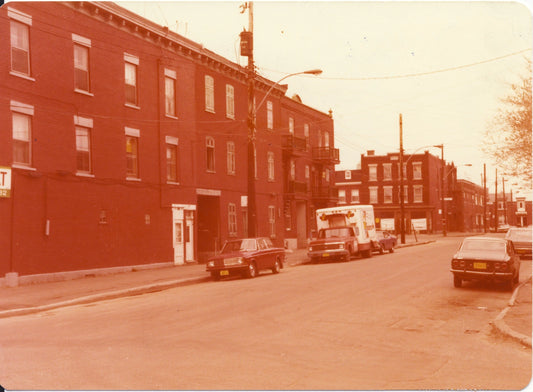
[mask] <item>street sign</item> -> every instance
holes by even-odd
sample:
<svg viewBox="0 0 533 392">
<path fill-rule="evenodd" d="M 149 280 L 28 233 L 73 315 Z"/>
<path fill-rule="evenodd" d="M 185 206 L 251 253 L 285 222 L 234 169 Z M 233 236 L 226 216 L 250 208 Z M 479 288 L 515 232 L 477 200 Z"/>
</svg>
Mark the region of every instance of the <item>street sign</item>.
<svg viewBox="0 0 533 392">
<path fill-rule="evenodd" d="M 453 197 L 444 197 L 444 200 L 447 201 L 453 201 Z"/>
<path fill-rule="evenodd" d="M 7 167 L 0 166 L 0 198 L 9 198 L 11 195 L 11 168 Z"/>
</svg>

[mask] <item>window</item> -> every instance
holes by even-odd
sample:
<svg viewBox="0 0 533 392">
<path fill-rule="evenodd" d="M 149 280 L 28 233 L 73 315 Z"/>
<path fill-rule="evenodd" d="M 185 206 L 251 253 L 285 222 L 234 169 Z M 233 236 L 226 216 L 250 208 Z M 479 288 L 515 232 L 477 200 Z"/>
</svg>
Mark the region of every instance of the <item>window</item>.
<svg viewBox="0 0 533 392">
<path fill-rule="evenodd" d="M 310 135 L 309 126 L 308 124 L 304 124 L 304 135 L 306 142 L 306 151 L 309 151 L 310 149 Z"/>
<path fill-rule="evenodd" d="M 310 179 L 310 169 L 309 165 L 306 165 L 305 168 L 305 178 L 307 183 L 309 183 Z"/>
<path fill-rule="evenodd" d="M 324 173 L 324 177 L 326 182 L 329 183 L 330 179 L 330 169 L 328 168 L 326 168 Z"/>
<path fill-rule="evenodd" d="M 359 189 L 352 189 L 351 192 L 351 203 L 356 203 L 356 204 L 360 203 L 359 193 Z"/>
<path fill-rule="evenodd" d="M 409 187 L 408 185 L 404 185 L 403 195 L 404 197 L 404 203 L 408 203 L 409 201 L 408 193 Z M 402 188 L 398 187 L 398 202 L 399 204 L 401 199 L 401 195 L 400 193 L 401 189 Z"/>
<path fill-rule="evenodd" d="M 167 172 L 167 182 L 177 183 L 179 181 L 178 174 L 178 138 L 170 136 L 166 136 L 166 150 Z"/>
<path fill-rule="evenodd" d="M 176 106 L 176 72 L 173 70 L 165 69 L 165 115 L 172 117 L 177 117 Z"/>
<path fill-rule="evenodd" d="M 289 118 L 289 132 L 290 134 L 294 134 L 295 125 L 294 120 L 294 118 L 290 117 Z"/>
<path fill-rule="evenodd" d="M 8 9 L 8 16 L 12 18 L 10 22 L 11 44 L 11 69 L 13 72 L 28 76 L 30 76 L 30 57 L 29 34 L 29 27 L 31 24 L 31 17 L 9 8 Z"/>
<path fill-rule="evenodd" d="M 93 124 L 92 119 L 79 117 L 80 116 L 74 116 L 76 143 L 76 165 L 77 173 L 86 174 L 92 174 L 91 132 Z"/>
<path fill-rule="evenodd" d="M 271 130 L 273 129 L 273 105 L 272 101 L 267 101 L 267 128 Z"/>
<path fill-rule="evenodd" d="M 139 179 L 139 153 L 138 149 L 140 132 L 136 129 L 128 128 L 126 126 L 126 170 L 127 178 L 135 179 Z"/>
<path fill-rule="evenodd" d="M 296 160 L 292 159 L 290 161 L 290 180 L 294 181 L 296 177 L 296 166 L 295 161 Z"/>
<path fill-rule="evenodd" d="M 234 88 L 233 86 L 228 84 L 227 86 L 226 84 L 226 116 L 231 119 L 235 119 L 235 115 L 234 94 Z"/>
<path fill-rule="evenodd" d="M 391 204 L 393 201 L 393 190 L 392 186 L 386 186 L 382 189 L 384 189 L 384 200 L 383 202 L 387 204 Z"/>
<path fill-rule="evenodd" d="M 228 203 L 228 231 L 230 236 L 236 236 L 237 234 L 237 220 L 236 205 L 232 203 Z"/>
<path fill-rule="evenodd" d="M 137 92 L 138 85 L 137 80 L 138 82 L 138 72 L 137 68 L 139 64 L 139 60 L 137 57 L 124 53 L 125 67 L 125 100 L 127 105 L 138 106 L 138 90 Z"/>
<path fill-rule="evenodd" d="M 345 204 L 346 202 L 346 191 L 344 190 L 339 190 L 338 193 L 339 203 L 341 204 Z"/>
<path fill-rule="evenodd" d="M 235 161 L 235 143 L 233 142 L 227 142 L 227 174 L 231 175 L 235 175 L 236 166 Z"/>
<path fill-rule="evenodd" d="M 369 164 L 368 166 L 369 174 L 369 178 L 368 176 L 369 181 L 377 181 L 377 164 Z"/>
<path fill-rule="evenodd" d="M 372 204 L 377 204 L 378 202 L 378 187 L 369 187 L 369 203 Z"/>
<path fill-rule="evenodd" d="M 392 180 L 392 164 L 390 163 L 384 163 L 383 166 L 383 180 L 388 181 Z"/>
<path fill-rule="evenodd" d="M 327 132 L 324 132 L 324 145 L 326 148 L 329 147 L 330 143 L 329 136 L 329 132 L 325 131 Z"/>
<path fill-rule="evenodd" d="M 34 114 L 34 107 L 30 105 L 11 100 L 10 102 L 10 106 L 12 113 L 12 124 L 13 146 L 13 163 L 31 167 L 32 161 L 32 147 L 31 143 L 32 137 L 32 117 Z"/>
<path fill-rule="evenodd" d="M 210 172 L 215 172 L 215 142 L 213 138 L 211 137 L 206 137 L 206 163 L 207 171 Z"/>
<path fill-rule="evenodd" d="M 275 166 L 274 153 L 272 152 L 268 152 L 267 155 L 268 178 L 269 181 L 274 181 L 275 179 Z"/>
<path fill-rule="evenodd" d="M 74 44 L 74 89 L 85 92 L 90 92 L 89 54 L 89 49 L 91 46 L 91 40 L 72 33 L 72 37 Z"/>
<path fill-rule="evenodd" d="M 415 186 L 413 186 L 413 202 L 418 203 L 419 203 L 423 202 L 423 186 L 417 185 Z"/>
<path fill-rule="evenodd" d="M 212 76 L 206 75 L 205 78 L 205 110 L 209 112 L 213 112 L 213 114 L 215 110 L 214 101 L 214 80 Z"/>
<path fill-rule="evenodd" d="M 414 162 L 412 165 L 413 175 L 413 179 L 422 179 L 422 163 L 420 162 Z"/>
<path fill-rule="evenodd" d="M 352 176 L 352 174 L 351 170 L 346 170 L 344 174 L 345 174 L 345 180 L 351 180 Z"/>
<path fill-rule="evenodd" d="M 269 206 L 268 208 L 269 212 L 269 216 L 270 236 L 272 237 L 276 237 L 276 230 L 275 223 L 276 221 L 275 206 Z"/>
</svg>

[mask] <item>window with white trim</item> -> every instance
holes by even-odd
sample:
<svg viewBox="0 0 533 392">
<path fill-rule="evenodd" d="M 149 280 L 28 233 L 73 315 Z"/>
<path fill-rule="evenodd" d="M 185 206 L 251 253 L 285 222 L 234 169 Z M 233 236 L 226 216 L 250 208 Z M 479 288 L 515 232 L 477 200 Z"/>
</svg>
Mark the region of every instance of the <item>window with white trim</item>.
<svg viewBox="0 0 533 392">
<path fill-rule="evenodd" d="M 210 137 L 206 137 L 206 168 L 208 172 L 215 172 L 215 142 L 214 138 Z"/>
<path fill-rule="evenodd" d="M 139 144 L 140 132 L 138 129 L 134 129 L 126 127 L 125 129 L 126 139 L 126 172 L 127 178 L 134 179 L 139 179 Z"/>
<path fill-rule="evenodd" d="M 215 112 L 214 91 L 214 78 L 208 75 L 205 75 L 205 109 L 206 111 L 214 113 Z"/>
<path fill-rule="evenodd" d="M 138 72 L 139 58 L 130 54 L 124 53 L 125 69 L 125 100 L 126 104 L 137 107 L 138 105 Z"/>
<path fill-rule="evenodd" d="M 344 174 L 345 180 L 351 180 L 352 176 L 352 174 L 351 170 L 346 170 Z"/>
<path fill-rule="evenodd" d="M 15 101 L 11 101 L 12 121 L 13 153 L 13 163 L 30 167 L 32 164 L 32 119 L 34 112 L 33 106 L 20 103 Z"/>
<path fill-rule="evenodd" d="M 422 162 L 413 162 L 412 167 L 413 175 L 413 179 L 417 180 L 422 179 Z"/>
<path fill-rule="evenodd" d="M 179 179 L 178 174 L 179 173 L 178 168 L 178 145 L 179 141 L 178 138 L 171 136 L 166 136 L 166 151 L 167 173 L 167 181 L 171 183 L 178 183 Z"/>
<path fill-rule="evenodd" d="M 340 189 L 338 192 L 339 203 L 342 204 L 346 204 L 346 191 Z"/>
<path fill-rule="evenodd" d="M 273 105 L 272 101 L 267 101 L 266 105 L 267 111 L 267 129 L 272 130 L 273 130 L 274 123 L 273 118 Z"/>
<path fill-rule="evenodd" d="M 377 181 L 377 164 L 369 164 L 368 167 L 369 172 L 368 176 L 368 180 L 371 181 Z"/>
<path fill-rule="evenodd" d="M 388 181 L 392 180 L 392 164 L 390 163 L 383 163 L 383 179 L 384 181 Z"/>
<path fill-rule="evenodd" d="M 423 186 L 421 185 L 417 185 L 413 186 L 413 202 L 418 203 L 422 203 L 423 201 Z"/>
<path fill-rule="evenodd" d="M 267 152 L 267 159 L 268 181 L 274 181 L 275 179 L 275 163 L 274 152 Z"/>
<path fill-rule="evenodd" d="M 92 148 L 91 137 L 93 124 L 93 120 L 89 118 L 83 118 L 78 116 L 74 116 L 76 143 L 76 167 L 77 173 L 86 174 L 92 174 Z"/>
<path fill-rule="evenodd" d="M 89 57 L 89 50 L 91 46 L 91 40 L 72 33 L 74 56 L 74 88 L 79 91 L 86 92 L 90 92 L 90 80 Z"/>
<path fill-rule="evenodd" d="M 29 77 L 31 73 L 30 62 L 30 27 L 32 24 L 32 17 L 28 15 L 8 7 L 8 16 L 10 20 L 11 58 L 11 71 L 16 74 L 20 74 Z"/>
<path fill-rule="evenodd" d="M 227 174 L 231 175 L 235 175 L 236 171 L 236 167 L 235 148 L 235 143 L 231 141 L 227 142 Z"/>
<path fill-rule="evenodd" d="M 306 142 L 306 151 L 309 151 L 310 149 L 310 131 L 309 124 L 305 123 L 307 124 L 304 124 L 304 135 Z"/>
<path fill-rule="evenodd" d="M 235 119 L 235 113 L 234 92 L 234 87 L 231 85 L 227 84 L 226 87 L 226 117 L 230 118 L 231 119 Z"/>
<path fill-rule="evenodd" d="M 276 219 L 275 206 L 269 206 L 268 209 L 269 215 L 268 213 L 269 218 L 270 234 L 271 237 L 276 237 Z"/>
<path fill-rule="evenodd" d="M 372 204 L 377 204 L 378 202 L 378 187 L 372 186 L 374 187 L 369 187 L 369 203 Z"/>
<path fill-rule="evenodd" d="M 168 69 L 165 69 L 164 74 L 165 72 L 165 112 L 166 116 L 173 117 L 177 117 L 176 104 L 176 71 Z"/>
<path fill-rule="evenodd" d="M 351 192 L 351 203 L 357 204 L 360 203 L 359 189 L 352 189 Z"/>
<path fill-rule="evenodd" d="M 228 203 L 228 232 L 230 236 L 236 236 L 237 234 L 237 218 L 236 205 L 232 203 Z"/>
<path fill-rule="evenodd" d="M 290 134 L 294 134 L 295 126 L 294 118 L 293 117 L 289 117 L 289 132 Z"/>
<path fill-rule="evenodd" d="M 383 202 L 386 204 L 391 204 L 393 201 L 393 187 L 391 186 L 385 186 L 383 187 L 384 193 L 384 198 Z"/>
<path fill-rule="evenodd" d="M 296 166 L 295 161 L 296 160 L 292 159 L 290 161 L 290 180 L 294 181 L 296 177 Z"/>
</svg>

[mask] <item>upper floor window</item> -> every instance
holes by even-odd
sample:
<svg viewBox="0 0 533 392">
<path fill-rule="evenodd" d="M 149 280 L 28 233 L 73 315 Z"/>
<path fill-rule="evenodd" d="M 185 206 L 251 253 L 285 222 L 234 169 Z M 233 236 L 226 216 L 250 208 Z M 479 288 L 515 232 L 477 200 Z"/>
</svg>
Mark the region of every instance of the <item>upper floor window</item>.
<svg viewBox="0 0 533 392">
<path fill-rule="evenodd" d="M 326 147 L 326 148 L 330 146 L 330 143 L 329 132 L 325 131 L 327 132 L 324 132 L 324 147 Z"/>
<path fill-rule="evenodd" d="M 206 75 L 205 78 L 205 110 L 209 112 L 214 112 L 215 110 L 214 93 L 214 80 L 212 76 Z"/>
<path fill-rule="evenodd" d="M 268 152 L 267 155 L 267 160 L 268 180 L 270 181 L 274 181 L 275 179 L 275 166 L 274 153 L 272 152 Z"/>
<path fill-rule="evenodd" d="M 339 190 L 338 193 L 339 203 L 341 204 L 345 204 L 346 202 L 346 191 L 344 190 Z"/>
<path fill-rule="evenodd" d="M 29 30 L 32 23 L 32 17 L 11 8 L 8 8 L 8 15 L 10 19 L 11 55 L 11 70 L 16 73 L 26 76 L 30 76 L 30 49 Z"/>
<path fill-rule="evenodd" d="M 384 192 L 384 198 L 383 202 L 387 204 L 389 204 L 393 202 L 393 187 L 391 186 L 386 186 L 383 188 Z"/>
<path fill-rule="evenodd" d="M 92 119 L 75 116 L 74 118 L 76 142 L 76 168 L 78 173 L 87 174 L 92 174 L 92 155 L 91 136 L 93 123 Z"/>
<path fill-rule="evenodd" d="M 138 179 L 139 177 L 139 142 L 140 132 L 138 129 L 134 129 L 126 127 L 125 129 L 126 137 L 126 170 L 127 178 Z"/>
<path fill-rule="evenodd" d="M 272 130 L 274 126 L 273 117 L 273 105 L 272 101 L 267 101 L 266 107 L 267 109 L 267 129 Z"/>
<path fill-rule="evenodd" d="M 290 161 L 290 180 L 294 181 L 296 177 L 296 166 L 295 161 L 296 160 L 292 159 Z"/>
<path fill-rule="evenodd" d="M 170 182 L 176 183 L 179 181 L 178 174 L 178 138 L 170 136 L 166 136 L 166 150 L 167 172 L 167 181 Z"/>
<path fill-rule="evenodd" d="M 517 209 L 520 210 L 525 210 L 525 202 L 523 201 L 518 201 L 517 204 Z"/>
<path fill-rule="evenodd" d="M 359 193 L 359 189 L 352 189 L 351 192 L 351 203 L 353 203 L 355 204 L 360 202 Z"/>
<path fill-rule="evenodd" d="M 294 118 L 290 117 L 289 118 L 289 132 L 290 134 L 294 134 L 295 125 L 294 120 Z"/>
<path fill-rule="evenodd" d="M 422 179 L 422 163 L 420 162 L 414 162 L 412 166 L 413 174 L 413 179 Z"/>
<path fill-rule="evenodd" d="M 369 187 L 369 203 L 372 204 L 377 204 L 378 202 L 378 187 Z"/>
<path fill-rule="evenodd" d="M 234 175 L 235 175 L 236 170 L 235 149 L 235 143 L 233 142 L 227 142 L 227 174 Z"/>
<path fill-rule="evenodd" d="M 213 138 L 211 137 L 206 137 L 206 168 L 208 172 L 215 172 L 215 142 Z"/>
<path fill-rule="evenodd" d="M 124 53 L 125 67 L 125 98 L 126 104 L 134 106 L 138 106 L 138 69 L 139 61 L 138 57 L 134 56 Z"/>
<path fill-rule="evenodd" d="M 228 203 L 228 229 L 229 235 L 234 236 L 237 234 L 237 220 L 236 205 L 232 203 Z"/>
<path fill-rule="evenodd" d="M 20 103 L 15 101 L 11 101 L 12 121 L 13 149 L 13 164 L 20 164 L 28 167 L 32 165 L 32 118 L 34 111 L 33 106 Z"/>
<path fill-rule="evenodd" d="M 388 181 L 392 180 L 392 164 L 390 163 L 384 163 L 383 166 L 383 180 Z"/>
<path fill-rule="evenodd" d="M 172 117 L 177 117 L 176 106 L 176 71 L 168 69 L 165 69 L 165 115 Z"/>
<path fill-rule="evenodd" d="M 377 164 L 369 164 L 368 167 L 369 172 L 368 179 L 370 181 L 377 181 Z"/>
<path fill-rule="evenodd" d="M 235 119 L 235 113 L 234 92 L 234 87 L 231 85 L 227 84 L 226 87 L 226 116 L 231 119 Z"/>
<path fill-rule="evenodd" d="M 90 92 L 90 82 L 89 59 L 89 49 L 91 46 L 91 40 L 72 33 L 72 37 L 74 44 L 74 84 L 75 90 L 79 90 L 85 92 Z"/>
<path fill-rule="evenodd" d="M 419 185 L 415 185 L 414 187 L 413 185 L 413 202 L 418 203 L 424 202 L 423 201 L 423 186 Z"/>
<path fill-rule="evenodd" d="M 345 174 L 345 179 L 347 180 L 351 180 L 352 176 L 352 174 L 351 170 L 346 170 L 344 174 Z"/>
<path fill-rule="evenodd" d="M 310 137 L 309 124 L 304 124 L 304 135 L 306 142 L 306 151 L 309 151 L 310 147 Z"/>
</svg>

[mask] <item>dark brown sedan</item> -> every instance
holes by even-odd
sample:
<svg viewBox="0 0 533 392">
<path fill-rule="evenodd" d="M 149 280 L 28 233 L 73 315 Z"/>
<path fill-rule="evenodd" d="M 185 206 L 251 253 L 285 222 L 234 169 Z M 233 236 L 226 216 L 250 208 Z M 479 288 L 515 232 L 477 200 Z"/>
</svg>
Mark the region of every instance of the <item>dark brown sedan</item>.
<svg viewBox="0 0 533 392">
<path fill-rule="evenodd" d="M 206 271 L 210 273 L 214 280 L 218 280 L 222 277 L 239 275 L 250 278 L 255 277 L 262 270 L 268 269 L 275 273 L 279 273 L 283 265 L 285 258 L 285 249 L 274 247 L 269 238 L 245 238 L 227 241 L 218 255 L 208 260 Z"/>
<path fill-rule="evenodd" d="M 455 287 L 461 287 L 462 281 L 479 280 L 485 280 L 499 282 L 504 282 L 510 291 L 519 280 L 520 262 L 520 258 L 514 248 L 513 243 L 509 240 L 500 238 L 484 237 L 467 237 L 463 241 L 458 251 L 453 257 L 451 264 L 451 271 L 453 275 Z"/>
</svg>

